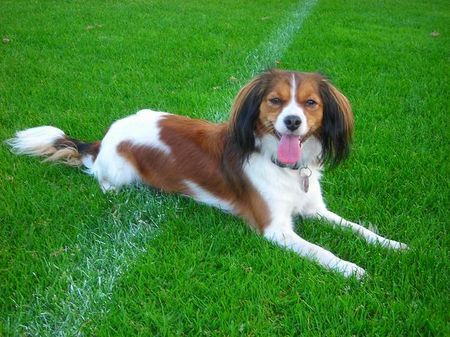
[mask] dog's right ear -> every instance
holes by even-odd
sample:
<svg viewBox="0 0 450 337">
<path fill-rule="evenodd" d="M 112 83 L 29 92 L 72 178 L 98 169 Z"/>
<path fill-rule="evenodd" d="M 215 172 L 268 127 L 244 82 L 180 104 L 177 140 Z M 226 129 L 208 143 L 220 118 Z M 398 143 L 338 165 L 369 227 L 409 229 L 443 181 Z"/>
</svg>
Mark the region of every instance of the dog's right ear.
<svg viewBox="0 0 450 337">
<path fill-rule="evenodd" d="M 224 152 L 221 165 L 226 178 L 228 182 L 238 194 L 245 192 L 246 183 L 242 175 L 235 174 L 242 169 L 242 165 L 255 150 L 255 131 L 260 110 L 260 106 L 265 93 L 267 73 L 264 73 L 254 78 L 240 90 L 235 99 L 231 109 L 229 129 L 225 143 Z"/>
<path fill-rule="evenodd" d="M 240 90 L 235 100 L 231 110 L 230 137 L 230 141 L 233 145 L 235 151 L 238 151 L 240 159 L 243 161 L 255 150 L 255 129 L 259 114 L 259 109 L 265 93 L 267 72 L 256 77 L 249 83 Z"/>
</svg>

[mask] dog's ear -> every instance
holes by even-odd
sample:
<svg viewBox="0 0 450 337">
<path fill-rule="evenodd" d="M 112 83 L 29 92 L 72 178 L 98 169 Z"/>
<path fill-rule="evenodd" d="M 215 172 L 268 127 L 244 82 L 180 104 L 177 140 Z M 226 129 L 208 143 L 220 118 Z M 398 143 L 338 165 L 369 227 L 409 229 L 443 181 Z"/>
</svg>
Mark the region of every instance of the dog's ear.
<svg viewBox="0 0 450 337">
<path fill-rule="evenodd" d="M 327 79 L 323 78 L 319 86 L 324 108 L 324 114 L 321 131 L 322 153 L 322 160 L 334 166 L 337 165 L 347 157 L 350 151 L 354 125 L 353 113 L 348 99 L 331 84 Z"/>
<path fill-rule="evenodd" d="M 235 100 L 231 110 L 230 139 L 234 151 L 237 151 L 239 157 L 243 162 L 255 149 L 255 130 L 260 110 L 260 106 L 265 93 L 268 73 L 266 73 L 256 77 L 249 83 L 240 90 Z"/>
</svg>

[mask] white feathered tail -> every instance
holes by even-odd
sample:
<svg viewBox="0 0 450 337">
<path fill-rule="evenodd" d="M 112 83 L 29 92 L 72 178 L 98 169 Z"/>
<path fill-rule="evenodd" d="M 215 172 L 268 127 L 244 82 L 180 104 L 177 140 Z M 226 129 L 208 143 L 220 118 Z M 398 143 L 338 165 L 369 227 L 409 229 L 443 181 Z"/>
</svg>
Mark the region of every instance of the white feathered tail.
<svg viewBox="0 0 450 337">
<path fill-rule="evenodd" d="M 34 156 L 45 157 L 44 161 L 62 162 L 65 164 L 73 166 L 81 166 L 86 156 L 92 156 L 94 160 L 99 150 L 100 142 L 90 143 L 86 143 L 70 138 L 61 130 L 55 127 L 49 126 L 40 126 L 16 132 L 15 137 L 5 141 L 10 146 L 13 153 Z"/>
</svg>

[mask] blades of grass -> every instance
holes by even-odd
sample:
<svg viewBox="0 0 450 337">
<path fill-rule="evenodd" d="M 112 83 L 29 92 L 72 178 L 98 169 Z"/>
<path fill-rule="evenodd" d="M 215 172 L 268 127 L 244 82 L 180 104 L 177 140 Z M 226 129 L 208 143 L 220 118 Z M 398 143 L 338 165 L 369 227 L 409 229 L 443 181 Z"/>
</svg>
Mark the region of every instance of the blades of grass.
<svg viewBox="0 0 450 337">
<path fill-rule="evenodd" d="M 19 328 L 30 335 L 55 335 L 62 336 L 83 334 L 83 326 L 93 318 L 108 312 L 108 304 L 117 279 L 125 272 L 132 261 L 145 251 L 145 247 L 154 235 L 154 231 L 165 217 L 164 212 L 157 211 L 165 208 L 160 202 L 168 202 L 169 198 L 157 198 L 148 191 L 141 190 L 143 200 L 134 203 L 133 207 L 139 206 L 143 209 L 153 209 L 143 217 L 141 212 L 133 212 L 130 216 L 126 201 L 121 205 L 113 195 L 114 204 L 118 204 L 118 210 L 102 221 L 98 235 L 87 233 L 79 235 L 75 246 L 80 250 L 81 257 L 77 263 L 73 263 L 49 266 L 49 270 L 60 276 L 56 282 L 66 284 L 68 292 L 62 293 L 54 290 L 50 287 L 34 293 L 34 301 L 30 306 L 28 311 L 9 321 L 10 331 Z M 248 77 L 264 68 L 274 64 L 274 60 L 280 59 L 305 19 L 315 5 L 316 0 L 309 0 L 305 2 L 300 1 L 294 6 L 285 19 L 269 37 L 264 41 L 246 58 L 242 72 L 243 77 Z M 230 89 L 223 97 L 228 107 L 233 95 Z M 135 193 L 129 191 L 124 194 L 130 197 Z M 234 88 L 241 84 L 235 83 Z"/>
<path fill-rule="evenodd" d="M 70 247 L 66 247 L 54 253 L 52 257 L 46 260 L 48 272 L 55 275 L 55 282 L 44 289 L 36 292 L 27 312 L 20 313 L 19 320 L 12 320 L 8 322 L 11 331 L 23 331 L 30 335 L 37 336 L 73 336 L 79 334 L 83 325 L 93 317 L 105 313 L 108 309 L 107 304 L 110 298 L 117 280 L 133 261 L 137 257 L 144 253 L 146 245 L 153 237 L 160 223 L 164 221 L 166 208 L 162 204 L 168 202 L 167 198 L 146 189 L 142 188 L 137 190 L 127 190 L 118 195 L 107 195 L 108 200 L 116 208 L 106 218 L 100 219 L 96 231 L 81 233 L 77 238 L 76 242 Z M 140 206 L 138 208 L 129 209 L 130 203 L 133 207 Z M 65 293 L 60 291 L 66 289 Z"/>
</svg>

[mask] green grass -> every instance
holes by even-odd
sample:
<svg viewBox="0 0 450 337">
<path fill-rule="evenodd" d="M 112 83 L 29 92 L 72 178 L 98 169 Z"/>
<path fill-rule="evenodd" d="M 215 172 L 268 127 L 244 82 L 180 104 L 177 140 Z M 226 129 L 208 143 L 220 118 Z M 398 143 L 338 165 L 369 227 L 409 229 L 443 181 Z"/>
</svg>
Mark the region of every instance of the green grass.
<svg viewBox="0 0 450 337">
<path fill-rule="evenodd" d="M 240 220 L 182 197 L 165 195 L 146 189 L 130 188 L 118 194 L 103 195 L 94 180 L 79 171 L 59 165 L 41 164 L 38 159 L 12 156 L 5 145 L 0 145 L 0 336 L 84 334 L 90 336 L 132 335 L 281 336 L 449 336 L 449 187 L 449 66 L 448 62 L 450 5 L 445 1 L 378 1 L 372 3 L 324 0 L 318 2 L 280 61 L 282 68 L 325 72 L 353 103 L 356 121 L 356 134 L 352 155 L 342 167 L 327 171 L 322 185 L 329 208 L 347 218 L 374 224 L 384 236 L 407 243 L 411 249 L 403 254 L 368 245 L 349 232 L 333 229 L 319 221 L 298 221 L 297 230 L 302 236 L 365 268 L 370 276 L 363 282 L 345 278 L 273 246 L 250 231 Z M 251 2 L 113 1 L 3 1 L 0 5 L 0 37 L 10 39 L 0 44 L 0 140 L 10 138 L 16 130 L 43 124 L 55 125 L 75 137 L 88 140 L 100 139 L 111 122 L 144 106 L 206 119 L 225 119 L 232 96 L 250 75 L 244 72 L 246 60 L 283 21 L 296 1 L 266 1 Z"/>
</svg>

